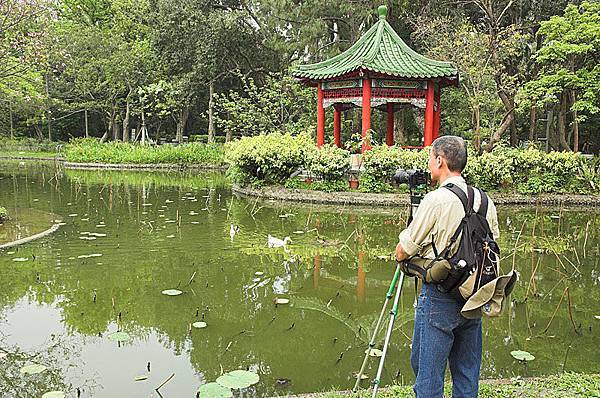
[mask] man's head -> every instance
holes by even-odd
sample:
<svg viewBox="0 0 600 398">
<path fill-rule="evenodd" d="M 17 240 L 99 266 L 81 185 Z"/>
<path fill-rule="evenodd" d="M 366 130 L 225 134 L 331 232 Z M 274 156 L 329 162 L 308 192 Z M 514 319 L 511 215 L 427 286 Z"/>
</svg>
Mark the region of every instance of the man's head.
<svg viewBox="0 0 600 398">
<path fill-rule="evenodd" d="M 432 180 L 440 182 L 452 175 L 459 175 L 465 167 L 467 162 L 467 151 L 465 142 L 462 138 L 455 136 L 443 136 L 438 138 L 434 141 L 430 150 L 428 167 L 430 171 Z"/>
</svg>

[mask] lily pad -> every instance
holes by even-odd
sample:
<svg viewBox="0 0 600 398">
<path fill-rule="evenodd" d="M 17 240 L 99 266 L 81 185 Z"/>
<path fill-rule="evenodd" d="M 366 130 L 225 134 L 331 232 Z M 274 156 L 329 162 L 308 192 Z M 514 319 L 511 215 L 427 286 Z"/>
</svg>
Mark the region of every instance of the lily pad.
<svg viewBox="0 0 600 398">
<path fill-rule="evenodd" d="M 135 377 L 135 381 L 143 381 L 148 379 L 148 377 L 144 375 L 140 375 L 140 376 Z"/>
<path fill-rule="evenodd" d="M 200 329 L 208 327 L 206 322 L 198 321 L 199 322 L 195 322 L 191 325 L 195 328 Z"/>
<path fill-rule="evenodd" d="M 219 384 L 214 382 L 203 384 L 199 389 L 199 398 L 229 398 L 233 397 L 233 393 L 230 389 Z"/>
<path fill-rule="evenodd" d="M 260 271 L 259 271 L 255 272 L 256 277 L 257 276 L 261 276 L 264 275 L 264 272 Z"/>
<path fill-rule="evenodd" d="M 49 391 L 51 392 L 47 392 L 41 396 L 43 397 L 41 398 L 65 398 L 66 394 L 62 391 Z"/>
<path fill-rule="evenodd" d="M 594 316 L 595 318 L 596 319 L 600 320 L 600 315 L 596 315 Z"/>
<path fill-rule="evenodd" d="M 124 332 L 120 331 L 122 332 L 116 332 L 109 335 L 108 334 L 108 339 L 119 342 L 125 342 L 131 340 L 131 336 L 128 333 Z"/>
<path fill-rule="evenodd" d="M 42 398 L 65 398 L 66 394 L 62 391 L 49 391 L 51 392 L 47 392 L 42 395 Z"/>
<path fill-rule="evenodd" d="M 170 296 L 174 296 L 181 295 L 183 292 L 179 290 L 175 289 L 168 289 L 162 291 L 162 294 Z"/>
<path fill-rule="evenodd" d="M 260 377 L 255 373 L 244 370 L 234 370 L 236 371 L 229 372 L 217 378 L 216 382 L 224 387 L 235 389 L 240 389 L 249 387 L 254 384 L 258 383 Z"/>
<path fill-rule="evenodd" d="M 21 368 L 20 371 L 21 373 L 26 374 L 24 373 L 31 374 L 35 374 L 40 373 L 46 370 L 47 368 L 46 366 L 38 364 L 30 364 Z"/>
<path fill-rule="evenodd" d="M 276 298 L 275 301 L 276 304 L 287 304 L 289 303 L 289 299 L 283 298 Z"/>
<path fill-rule="evenodd" d="M 28 258 L 18 257 L 20 258 L 13 258 L 12 262 L 13 261 L 18 262 L 23 262 L 28 261 Z"/>
<path fill-rule="evenodd" d="M 369 352 L 369 356 L 374 357 L 380 357 L 384 354 L 383 353 L 382 351 L 378 349 L 373 348 L 369 350 L 364 351 L 366 352 L 365 353 Z"/>
<path fill-rule="evenodd" d="M 516 359 L 522 361 L 531 361 L 535 359 L 533 355 L 526 351 L 516 350 L 518 351 L 511 351 L 511 355 Z"/>
</svg>

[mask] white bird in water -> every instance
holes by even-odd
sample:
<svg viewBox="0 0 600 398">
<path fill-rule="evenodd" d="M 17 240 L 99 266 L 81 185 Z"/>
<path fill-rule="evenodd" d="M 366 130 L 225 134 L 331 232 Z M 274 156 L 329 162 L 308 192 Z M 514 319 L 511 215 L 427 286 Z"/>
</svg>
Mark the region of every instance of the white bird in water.
<svg viewBox="0 0 600 398">
<path fill-rule="evenodd" d="M 230 238 L 233 243 L 233 241 L 235 236 L 240 230 L 240 228 L 239 227 L 232 224 L 230 226 Z"/>
<path fill-rule="evenodd" d="M 269 234 L 268 237 L 268 248 L 285 247 L 289 241 L 290 242 L 291 242 L 291 238 L 289 236 L 284 238 L 283 240 L 276 238 Z"/>
</svg>

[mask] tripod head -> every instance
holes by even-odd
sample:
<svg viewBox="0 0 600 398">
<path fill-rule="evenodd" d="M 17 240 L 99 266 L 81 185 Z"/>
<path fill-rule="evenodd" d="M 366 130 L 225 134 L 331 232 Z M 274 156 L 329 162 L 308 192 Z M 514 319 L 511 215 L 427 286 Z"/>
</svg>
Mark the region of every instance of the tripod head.
<svg viewBox="0 0 600 398">
<path fill-rule="evenodd" d="M 406 170 L 402 169 L 398 169 L 395 173 L 393 178 L 396 183 L 400 185 L 403 184 L 408 184 L 410 195 L 410 210 L 408 224 L 412 223 L 413 216 L 425 194 L 427 193 L 430 181 L 430 177 L 429 173 L 421 169 L 412 169 Z"/>
</svg>

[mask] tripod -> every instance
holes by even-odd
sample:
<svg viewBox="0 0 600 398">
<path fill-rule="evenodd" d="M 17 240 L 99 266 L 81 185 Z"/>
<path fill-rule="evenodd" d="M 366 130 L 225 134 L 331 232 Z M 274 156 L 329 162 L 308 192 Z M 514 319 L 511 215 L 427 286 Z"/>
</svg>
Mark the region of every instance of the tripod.
<svg viewBox="0 0 600 398">
<path fill-rule="evenodd" d="M 394 276 L 387 292 L 385 300 L 374 330 L 370 339 L 368 348 L 366 352 L 353 389 L 353 394 L 358 391 L 360 382 L 368 361 L 369 355 L 374 346 L 390 299 L 394 297 L 392 308 L 389 313 L 390 316 L 385 336 L 383 348 L 376 376 L 373 382 L 373 387 L 372 398 L 375 398 L 381 382 L 381 376 L 390 340 L 394 322 L 397 314 L 399 299 L 402 291 L 405 275 L 401 270 L 401 266 L 398 261 Z M 413 221 L 413 215 L 416 211 L 423 197 L 422 194 L 413 193 L 412 186 L 410 186 L 410 205 L 409 216 L 407 226 Z M 416 279 L 415 281 L 415 292 L 417 288 Z M 394 289 L 396 289 L 395 295 L 393 295 Z"/>
</svg>

